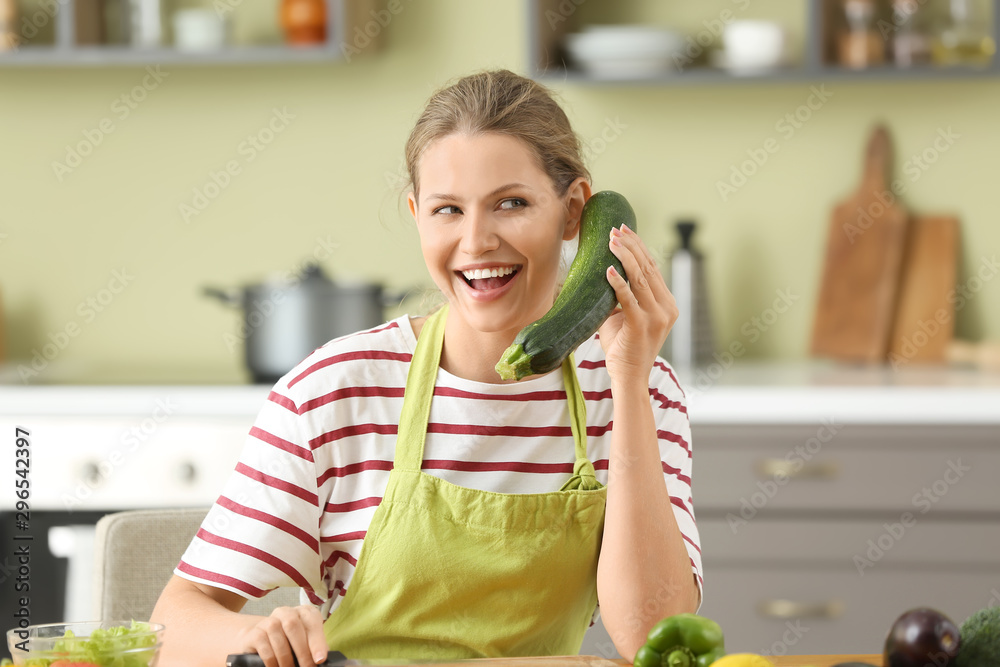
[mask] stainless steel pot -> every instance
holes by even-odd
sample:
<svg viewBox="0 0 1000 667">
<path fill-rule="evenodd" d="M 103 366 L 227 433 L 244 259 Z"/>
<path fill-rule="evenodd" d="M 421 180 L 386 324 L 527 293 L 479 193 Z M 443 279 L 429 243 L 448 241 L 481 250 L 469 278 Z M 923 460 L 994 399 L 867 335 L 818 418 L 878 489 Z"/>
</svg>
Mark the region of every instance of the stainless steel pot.
<svg viewBox="0 0 1000 667">
<path fill-rule="evenodd" d="M 388 294 L 379 284 L 336 284 L 327 277 L 319 266 L 310 265 L 303 272 L 302 279 L 294 282 L 270 281 L 238 288 L 203 287 L 204 294 L 218 299 L 228 305 L 242 310 L 242 320 L 237 337 L 244 339 L 245 361 L 255 383 L 273 384 L 307 356 L 333 338 L 377 326 L 385 321 L 385 307 L 398 305 L 405 297 L 406 292 Z"/>
</svg>

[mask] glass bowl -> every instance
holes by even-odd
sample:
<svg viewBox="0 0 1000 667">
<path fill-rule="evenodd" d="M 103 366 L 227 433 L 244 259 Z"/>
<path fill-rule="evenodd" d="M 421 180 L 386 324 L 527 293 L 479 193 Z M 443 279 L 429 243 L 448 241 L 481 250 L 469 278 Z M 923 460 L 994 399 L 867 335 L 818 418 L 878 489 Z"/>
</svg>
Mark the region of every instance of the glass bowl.
<svg viewBox="0 0 1000 667">
<path fill-rule="evenodd" d="M 130 621 L 95 622 L 88 622 L 44 624 L 12 629 L 7 632 L 7 642 L 14 664 L 19 667 L 45 667 L 58 660 L 88 664 L 100 667 L 155 667 L 162 642 L 164 625 Z"/>
</svg>

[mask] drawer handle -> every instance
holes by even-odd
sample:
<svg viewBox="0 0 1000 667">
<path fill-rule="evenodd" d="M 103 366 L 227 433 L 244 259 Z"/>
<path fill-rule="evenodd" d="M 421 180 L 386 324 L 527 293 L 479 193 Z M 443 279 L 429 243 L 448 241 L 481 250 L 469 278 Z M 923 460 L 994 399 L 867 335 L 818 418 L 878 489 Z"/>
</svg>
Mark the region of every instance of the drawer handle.
<svg viewBox="0 0 1000 667">
<path fill-rule="evenodd" d="M 92 461 L 88 461 L 81 466 L 80 476 L 85 484 L 92 488 L 96 488 L 102 485 L 106 478 L 102 473 L 98 465 Z"/>
<path fill-rule="evenodd" d="M 176 477 L 178 482 L 189 485 L 195 483 L 197 476 L 197 469 L 191 462 L 186 461 L 179 464 L 176 469 Z"/>
<path fill-rule="evenodd" d="M 823 479 L 828 480 L 839 477 L 840 467 L 836 462 L 820 462 L 814 463 L 792 462 L 782 459 L 763 459 L 757 463 L 756 468 L 759 477 L 770 478 L 781 475 L 789 479 Z"/>
<path fill-rule="evenodd" d="M 783 620 L 808 617 L 813 618 L 826 618 L 830 619 L 838 617 L 843 614 L 845 604 L 837 599 L 822 603 L 804 603 L 783 599 L 764 600 L 758 604 L 758 613 L 763 616 Z"/>
</svg>

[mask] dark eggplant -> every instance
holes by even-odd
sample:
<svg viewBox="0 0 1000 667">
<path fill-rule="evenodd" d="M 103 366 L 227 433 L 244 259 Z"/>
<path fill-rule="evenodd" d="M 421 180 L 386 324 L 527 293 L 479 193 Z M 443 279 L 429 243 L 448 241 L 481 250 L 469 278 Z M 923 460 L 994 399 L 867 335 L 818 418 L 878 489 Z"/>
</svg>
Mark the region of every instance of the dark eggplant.
<svg viewBox="0 0 1000 667">
<path fill-rule="evenodd" d="M 959 651 L 960 631 L 951 619 L 935 609 L 921 607 L 909 610 L 900 616 L 893 624 L 886 638 L 884 646 L 884 667 L 950 667 Z"/>
</svg>

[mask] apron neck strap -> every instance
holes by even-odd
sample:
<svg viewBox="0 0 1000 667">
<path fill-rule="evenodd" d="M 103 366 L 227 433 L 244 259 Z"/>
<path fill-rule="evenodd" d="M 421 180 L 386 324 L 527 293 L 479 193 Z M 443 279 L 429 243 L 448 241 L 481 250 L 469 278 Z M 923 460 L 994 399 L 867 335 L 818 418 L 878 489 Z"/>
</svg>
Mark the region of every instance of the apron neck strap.
<svg viewBox="0 0 1000 667">
<path fill-rule="evenodd" d="M 448 308 L 447 304 L 426 318 L 418 338 L 407 376 L 394 456 L 394 468 L 419 471 L 421 467 L 431 404 L 442 350 Z"/>
<path fill-rule="evenodd" d="M 442 351 L 448 308 L 447 304 L 426 318 L 417 342 L 408 372 L 399 424 L 394 462 L 394 468 L 417 471 L 421 470 L 431 405 Z M 587 458 L 586 435 L 586 411 L 583 395 L 576 377 L 574 359 L 571 353 L 561 366 L 571 419 L 571 429 L 574 439 L 577 468 L 586 460 L 585 468 L 593 469 Z"/>
<path fill-rule="evenodd" d="M 571 420 L 571 429 L 574 439 L 576 459 L 587 459 L 586 409 L 583 395 L 576 376 L 574 355 L 571 353 L 564 361 L 562 365 L 562 372 Z"/>
</svg>

